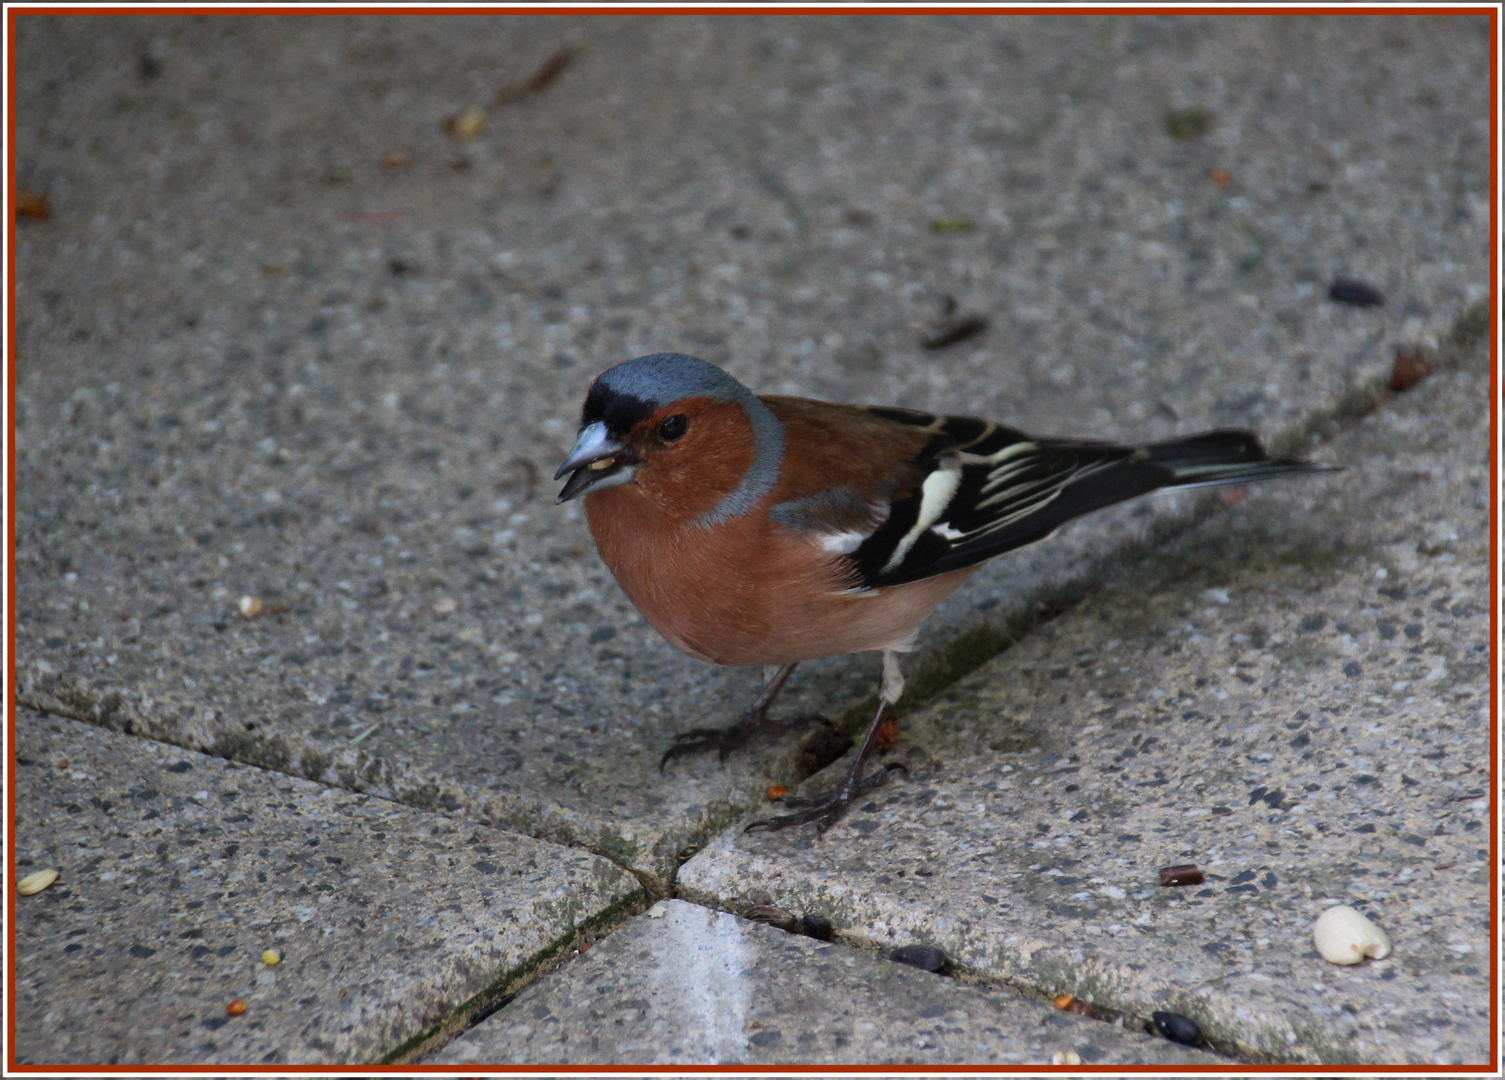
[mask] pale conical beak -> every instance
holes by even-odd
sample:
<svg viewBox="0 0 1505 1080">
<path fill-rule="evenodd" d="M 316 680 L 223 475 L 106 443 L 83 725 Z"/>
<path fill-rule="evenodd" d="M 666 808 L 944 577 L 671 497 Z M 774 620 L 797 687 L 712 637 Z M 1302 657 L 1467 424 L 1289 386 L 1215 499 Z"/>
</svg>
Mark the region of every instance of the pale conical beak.
<svg viewBox="0 0 1505 1080">
<path fill-rule="evenodd" d="M 558 504 L 567 501 L 590 489 L 614 486 L 632 480 L 638 460 L 623 443 L 612 436 L 603 422 L 597 421 L 582 428 L 573 447 L 556 472 L 554 479 L 559 480 L 567 474 L 572 474 L 557 498 Z"/>
</svg>

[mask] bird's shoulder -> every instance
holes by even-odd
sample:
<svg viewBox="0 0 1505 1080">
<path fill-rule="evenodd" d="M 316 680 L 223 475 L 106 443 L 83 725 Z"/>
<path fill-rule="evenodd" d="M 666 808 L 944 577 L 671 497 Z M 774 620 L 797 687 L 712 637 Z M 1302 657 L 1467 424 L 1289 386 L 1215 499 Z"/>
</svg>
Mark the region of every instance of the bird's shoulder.
<svg viewBox="0 0 1505 1080">
<path fill-rule="evenodd" d="M 968 566 L 1037 538 L 1060 524 L 1046 511 L 1073 482 L 1133 452 L 1128 448 L 1082 440 L 1037 439 L 1020 430 L 977 417 L 931 413 L 895 407 L 837 405 L 794 398 L 764 398 L 786 428 L 785 472 L 774 492 L 769 515 L 776 526 L 797 532 L 844 560 L 844 578 L 861 590 L 905 583 Z"/>
</svg>

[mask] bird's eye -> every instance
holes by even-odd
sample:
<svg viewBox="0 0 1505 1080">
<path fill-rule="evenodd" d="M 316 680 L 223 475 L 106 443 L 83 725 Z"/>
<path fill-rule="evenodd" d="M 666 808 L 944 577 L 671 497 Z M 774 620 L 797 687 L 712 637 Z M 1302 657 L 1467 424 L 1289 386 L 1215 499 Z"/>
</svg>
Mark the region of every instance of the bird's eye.
<svg viewBox="0 0 1505 1080">
<path fill-rule="evenodd" d="M 673 415 L 663 420 L 658 427 L 658 436 L 666 441 L 675 441 L 684 435 L 688 426 L 687 418 L 682 415 Z"/>
</svg>

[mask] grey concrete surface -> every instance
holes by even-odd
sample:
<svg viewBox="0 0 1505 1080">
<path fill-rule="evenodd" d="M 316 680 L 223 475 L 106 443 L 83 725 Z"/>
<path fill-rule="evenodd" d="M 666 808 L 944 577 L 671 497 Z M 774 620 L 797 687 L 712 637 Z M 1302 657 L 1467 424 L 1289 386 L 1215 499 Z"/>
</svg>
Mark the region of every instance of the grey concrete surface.
<svg viewBox="0 0 1505 1080">
<path fill-rule="evenodd" d="M 908 720 L 893 754 L 911 768 L 817 841 L 809 831 L 725 835 L 681 868 L 681 896 L 727 907 L 756 889 L 782 909 L 822 913 L 846 936 L 890 946 L 916 941 L 942 948 L 965 967 L 1136 1018 L 1162 1008 L 1192 1017 L 1218 1048 L 1247 1061 L 1490 1066 L 1490 1042 L 1489 509 L 1488 379 L 1479 354 L 1466 367 L 1433 377 L 1322 448 L 1321 459 L 1347 464 L 1349 471 L 1250 498 L 1126 568 L 1097 597 L 1033 634 Z M 1310 927 L 1324 907 L 1341 901 L 1362 909 L 1391 936 L 1392 956 L 1353 967 L 1330 966 L 1313 949 Z M 1205 887 L 1161 888 L 1156 870 L 1190 862 L 1203 868 Z"/>
<path fill-rule="evenodd" d="M 1051 1064 L 1055 1053 L 1074 1052 L 1086 1064 L 1221 1065 L 1214 1055 L 1054 1009 L 1010 990 L 989 990 L 727 914 L 671 899 L 635 919 L 571 964 L 536 984 L 425 1063 L 456 1066 L 579 1064 L 904 1064 Z"/>
<path fill-rule="evenodd" d="M 1216 424 L 1286 430 L 1387 369 L 1396 343 L 1432 337 L 1482 293 L 1487 277 L 1487 19 L 1435 17 L 567 18 L 22 17 L 17 20 L 17 182 L 50 199 L 51 219 L 22 223 L 17 243 L 17 653 L 22 701 L 118 729 L 606 853 L 666 890 L 680 857 L 797 771 L 792 740 L 733 762 L 683 761 L 660 779 L 656 760 L 676 730 L 729 720 L 753 695 L 759 673 L 713 671 L 677 654 L 638 621 L 595 558 L 576 507 L 553 508 L 546 476 L 569 443 L 583 389 L 600 367 L 646 350 L 681 349 L 723 364 L 758 389 L 982 413 L 1044 433 L 1153 438 Z M 937 614 L 918 666 L 961 629 L 1016 615 L 1036 589 L 1090 576 L 1092 561 L 1186 504 L 1167 499 L 1104 515 L 986 570 Z M 876 666 L 866 658 L 813 664 L 795 679 L 786 708 L 837 715 L 872 692 Z M 457 140 L 439 122 L 525 78 L 564 44 L 587 48 L 541 93 L 491 109 L 479 138 Z M 935 352 L 918 342 L 946 296 L 992 320 L 986 334 Z M 1327 301 L 1326 283 L 1340 272 L 1372 281 L 1389 302 L 1363 311 Z M 263 598 L 261 618 L 238 617 L 240 595 Z"/>
<path fill-rule="evenodd" d="M 21 874 L 49 867 L 61 872 L 56 884 L 36 895 L 15 897 L 16 1060 L 19 1065 L 328 1064 L 376 1060 L 452 1017 L 467 1001 L 492 989 L 498 993 L 593 926 L 628 913 L 642 891 L 635 879 L 603 858 L 298 779 L 22 709 L 17 719 L 16 857 Z M 261 961 L 267 948 L 281 953 L 274 967 Z M 236 998 L 247 1005 L 243 1014 L 226 1015 Z"/>
</svg>

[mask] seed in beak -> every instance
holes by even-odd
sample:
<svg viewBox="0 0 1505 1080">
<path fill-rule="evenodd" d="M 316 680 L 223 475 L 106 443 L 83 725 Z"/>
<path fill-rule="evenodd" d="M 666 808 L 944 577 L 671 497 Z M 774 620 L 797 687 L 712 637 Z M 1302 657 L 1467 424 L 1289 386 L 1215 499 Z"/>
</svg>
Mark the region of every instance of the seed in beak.
<svg viewBox="0 0 1505 1080">
<path fill-rule="evenodd" d="M 616 460 L 609 457 L 590 463 L 589 468 L 594 471 L 598 471 L 606 469 L 616 464 Z"/>
</svg>

